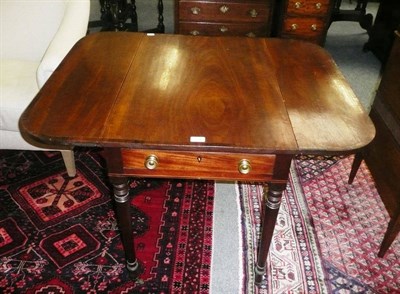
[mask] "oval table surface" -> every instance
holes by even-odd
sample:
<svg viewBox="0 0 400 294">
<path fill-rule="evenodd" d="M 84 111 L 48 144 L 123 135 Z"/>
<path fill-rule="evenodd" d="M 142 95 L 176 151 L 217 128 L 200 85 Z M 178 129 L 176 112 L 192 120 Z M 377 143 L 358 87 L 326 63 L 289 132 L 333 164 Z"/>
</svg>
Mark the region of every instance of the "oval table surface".
<svg viewBox="0 0 400 294">
<path fill-rule="evenodd" d="M 365 146 L 373 139 L 375 132 L 374 126 L 346 80 L 329 54 L 322 48 L 314 44 L 295 40 L 267 38 L 215 37 L 113 32 L 101 32 L 84 37 L 72 49 L 20 118 L 20 130 L 27 139 L 51 145 L 147 148 L 218 151 L 286 154 L 310 153 L 317 154 L 352 152 Z"/>
</svg>

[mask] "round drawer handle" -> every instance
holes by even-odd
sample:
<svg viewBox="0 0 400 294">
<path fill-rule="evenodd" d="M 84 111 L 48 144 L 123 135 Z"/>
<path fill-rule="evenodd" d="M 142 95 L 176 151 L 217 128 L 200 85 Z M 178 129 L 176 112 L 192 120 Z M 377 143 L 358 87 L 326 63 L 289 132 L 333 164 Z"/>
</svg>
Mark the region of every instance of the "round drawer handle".
<svg viewBox="0 0 400 294">
<path fill-rule="evenodd" d="M 322 5 L 321 3 L 316 3 L 315 5 L 316 9 L 321 9 Z"/>
<path fill-rule="evenodd" d="M 314 31 L 318 30 L 317 29 L 317 25 L 316 24 L 312 24 L 311 26 L 311 30 Z"/>
<path fill-rule="evenodd" d="M 251 166 L 250 161 L 246 159 L 243 159 L 239 161 L 238 169 L 241 174 L 248 174 L 251 170 Z"/>
<path fill-rule="evenodd" d="M 249 11 L 249 15 L 253 18 L 256 18 L 258 14 L 257 10 L 256 9 L 252 9 Z"/>
<path fill-rule="evenodd" d="M 193 7 L 191 8 L 192 14 L 197 15 L 200 13 L 201 9 L 197 7 Z"/>
<path fill-rule="evenodd" d="M 297 24 L 292 24 L 291 27 L 292 32 L 293 31 L 297 30 L 298 26 Z"/>
<path fill-rule="evenodd" d="M 256 37 L 256 34 L 254 32 L 250 32 L 246 34 L 247 37 L 254 38 Z"/>
<path fill-rule="evenodd" d="M 227 32 L 229 29 L 227 27 L 223 26 L 221 28 L 220 26 L 220 31 L 223 33 Z"/>
<path fill-rule="evenodd" d="M 158 160 L 157 156 L 152 154 L 147 157 L 144 164 L 147 169 L 152 170 L 156 169 L 158 165 Z"/>
<path fill-rule="evenodd" d="M 225 5 L 222 5 L 219 9 L 221 12 L 225 14 L 225 13 L 229 11 L 229 7 Z"/>
<path fill-rule="evenodd" d="M 297 9 L 301 8 L 302 5 L 301 2 L 295 2 L 294 7 L 295 5 L 296 10 Z"/>
<path fill-rule="evenodd" d="M 194 30 L 190 32 L 191 35 L 196 36 L 200 34 L 200 32 L 196 30 Z"/>
</svg>

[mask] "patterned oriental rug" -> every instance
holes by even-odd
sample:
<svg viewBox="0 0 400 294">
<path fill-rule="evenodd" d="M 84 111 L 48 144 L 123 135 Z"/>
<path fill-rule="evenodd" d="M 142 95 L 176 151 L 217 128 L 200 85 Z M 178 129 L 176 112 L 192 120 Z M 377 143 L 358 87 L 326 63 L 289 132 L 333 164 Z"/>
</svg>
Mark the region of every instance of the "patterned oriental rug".
<svg viewBox="0 0 400 294">
<path fill-rule="evenodd" d="M 254 287 L 253 268 L 256 256 L 255 247 L 260 225 L 260 200 L 262 196 L 261 185 L 239 183 L 238 189 L 242 211 L 243 259 L 243 293 L 400 293 L 400 238 L 396 239 L 384 257 L 380 259 L 377 254 L 389 221 L 389 217 L 377 191 L 367 166 L 363 162 L 352 185 L 347 183 L 353 157 L 320 157 L 302 156 L 293 162 L 290 178 L 281 206 L 268 260 L 268 276 L 260 288 Z"/>
<path fill-rule="evenodd" d="M 102 159 L 95 151 L 76 152 L 77 176 L 72 179 L 68 178 L 59 152 L 0 151 L 0 293 L 205 293 L 209 292 L 212 239 L 214 181 L 175 181 L 139 180 L 131 182 L 132 212 L 137 256 L 143 263 L 144 271 L 139 282 L 135 283 L 130 280 L 125 269 L 125 261 Z"/>
</svg>

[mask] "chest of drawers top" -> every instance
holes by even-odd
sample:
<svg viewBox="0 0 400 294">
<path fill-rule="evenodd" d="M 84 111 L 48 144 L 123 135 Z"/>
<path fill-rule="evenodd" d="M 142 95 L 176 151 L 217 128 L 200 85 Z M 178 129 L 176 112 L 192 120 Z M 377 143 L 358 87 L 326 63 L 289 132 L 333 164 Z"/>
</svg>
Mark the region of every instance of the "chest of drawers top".
<svg viewBox="0 0 400 294">
<path fill-rule="evenodd" d="M 310 16 L 315 16 L 324 17 L 328 12 L 330 4 L 330 0 L 287 0 L 287 14 L 299 15 Z"/>
<path fill-rule="evenodd" d="M 250 37 L 263 36 L 269 35 L 273 8 L 272 4 L 273 0 L 252 0 L 248 1 L 240 0 L 218 0 L 208 1 L 184 0 L 182 1 L 176 1 L 176 32 L 181 34 L 204 35 L 245 35 Z"/>
<path fill-rule="evenodd" d="M 307 40 L 322 45 L 324 44 L 327 31 L 328 30 L 333 1 L 331 0 L 283 0 L 281 8 L 277 10 L 277 15 L 280 20 L 278 26 L 278 37 L 291 38 Z"/>
</svg>

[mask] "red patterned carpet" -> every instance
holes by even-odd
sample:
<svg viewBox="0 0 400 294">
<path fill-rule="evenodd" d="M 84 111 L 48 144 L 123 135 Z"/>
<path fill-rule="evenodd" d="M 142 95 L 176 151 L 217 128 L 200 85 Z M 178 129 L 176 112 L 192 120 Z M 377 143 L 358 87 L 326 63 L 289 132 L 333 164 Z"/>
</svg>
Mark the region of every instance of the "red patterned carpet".
<svg viewBox="0 0 400 294">
<path fill-rule="evenodd" d="M 76 152 L 77 176 L 71 179 L 66 176 L 62 160 L 57 152 L 32 152 L 0 151 L 0 293 L 7 293 L 209 293 L 210 276 L 214 183 L 209 181 L 175 181 L 139 180 L 131 182 L 132 205 L 132 217 L 138 258 L 143 262 L 145 270 L 137 284 L 130 280 L 124 267 L 123 252 L 102 159 L 96 152 Z"/>
<path fill-rule="evenodd" d="M 364 162 L 351 186 L 347 182 L 353 157 L 337 158 L 303 156 L 296 159 L 291 172 L 290 182 L 285 193 L 275 232 L 268 263 L 269 276 L 261 288 L 255 288 L 253 284 L 252 265 L 254 261 L 254 238 L 258 231 L 250 229 L 249 223 L 258 222 L 259 204 L 262 189 L 257 185 L 239 184 L 239 190 L 243 210 L 242 225 L 243 223 L 244 270 L 243 293 L 400 293 L 400 237 L 396 239 L 384 258 L 376 257 L 389 220 L 388 215 L 380 198 L 368 169 Z M 246 207 L 249 200 L 256 204 Z"/>
<path fill-rule="evenodd" d="M 171 181 L 139 180 L 131 182 L 132 204 L 132 219 L 135 225 L 136 247 L 139 259 L 143 261 L 145 270 L 137 284 L 130 280 L 124 267 L 124 259 L 102 158 L 94 151 L 77 152 L 77 177 L 71 179 L 66 176 L 61 157 L 55 152 L 22 152 L 0 151 L 0 293 L 209 293 L 211 256 L 214 185 L 209 181 Z M 255 184 L 238 184 L 242 210 L 243 240 L 243 293 L 400 293 L 400 237 L 395 241 L 384 258 L 377 258 L 377 252 L 389 219 L 367 168 L 363 163 L 353 184 L 346 184 L 352 158 L 302 157 L 294 162 L 290 179 L 279 214 L 268 263 L 268 277 L 260 288 L 254 287 L 253 269 L 259 222 L 261 187 Z"/>
<path fill-rule="evenodd" d="M 400 293 L 400 238 L 398 237 L 388 251 L 384 258 L 379 258 L 377 254 L 389 221 L 389 217 L 377 191 L 370 173 L 364 162 L 352 185 L 347 184 L 349 172 L 351 168 L 352 158 L 347 157 L 337 161 L 335 158 L 328 160 L 316 157 L 296 161 L 296 167 L 318 237 L 321 249 L 321 254 L 328 277 L 329 283 L 334 293 L 383 293 Z"/>
</svg>

